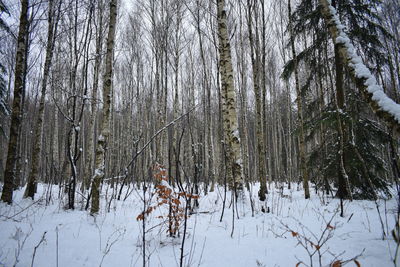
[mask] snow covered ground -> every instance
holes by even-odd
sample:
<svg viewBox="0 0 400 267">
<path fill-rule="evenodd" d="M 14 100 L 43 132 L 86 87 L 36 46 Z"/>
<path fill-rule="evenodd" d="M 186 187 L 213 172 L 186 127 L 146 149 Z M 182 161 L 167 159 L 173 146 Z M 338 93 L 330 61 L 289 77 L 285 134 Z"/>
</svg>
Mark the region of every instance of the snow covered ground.
<svg viewBox="0 0 400 267">
<path fill-rule="evenodd" d="M 374 201 L 361 201 L 345 202 L 345 218 L 340 217 L 338 211 L 339 201 L 313 194 L 310 200 L 304 200 L 302 191 L 284 189 L 283 195 L 278 189 L 271 189 L 267 199 L 271 213 L 255 212 L 253 218 L 248 194 L 237 202 L 238 215 L 233 216 L 233 208 L 228 206 L 220 223 L 224 191 L 221 187 L 215 192 L 200 196 L 200 206 L 196 213 L 189 217 L 187 235 L 184 248 L 184 266 L 296 266 L 297 262 L 304 262 L 298 266 L 312 265 L 309 254 L 315 253 L 312 258 L 314 266 L 327 266 L 337 260 L 345 261 L 356 257 L 361 266 L 392 266 L 396 246 L 389 231 L 394 227 L 396 208 L 396 198 L 378 201 L 380 216 Z M 105 198 L 101 199 L 103 207 L 101 214 L 94 218 L 87 211 L 81 210 L 78 203 L 76 211 L 64 210 L 60 201 L 54 198 L 49 205 L 45 205 L 46 186 L 39 184 L 39 201 L 22 199 L 23 189 L 17 192 L 12 207 L 0 202 L 0 266 L 143 266 L 142 258 L 142 222 L 136 220 L 143 206 L 139 191 L 134 191 L 126 201 L 113 201 L 110 206 L 110 212 L 105 212 Z M 149 215 L 146 221 L 146 266 L 179 266 L 182 235 L 178 238 L 167 237 L 166 226 L 158 216 L 163 215 L 163 209 L 158 209 Z M 256 199 L 257 188 L 253 188 L 253 198 Z M 54 188 L 52 196 L 57 196 L 58 188 Z M 347 266 L 358 266 L 352 260 Z M 227 194 L 227 207 L 229 203 L 231 194 Z M 382 240 L 383 231 L 389 234 Z M 255 204 L 256 211 L 258 207 L 257 200 Z"/>
</svg>

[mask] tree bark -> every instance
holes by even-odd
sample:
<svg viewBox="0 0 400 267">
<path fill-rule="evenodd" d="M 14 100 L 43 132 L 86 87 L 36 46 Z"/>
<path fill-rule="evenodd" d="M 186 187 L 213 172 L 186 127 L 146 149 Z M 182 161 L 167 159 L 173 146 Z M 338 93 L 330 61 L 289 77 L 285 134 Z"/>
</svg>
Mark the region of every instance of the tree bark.
<svg viewBox="0 0 400 267">
<path fill-rule="evenodd" d="M 18 138 L 20 131 L 22 121 L 23 105 L 22 100 L 25 92 L 24 75 L 26 71 L 27 54 L 28 44 L 27 40 L 28 36 L 28 27 L 29 29 L 28 14 L 29 0 L 21 0 L 21 9 L 19 29 L 17 44 L 17 48 L 15 70 L 14 92 L 14 96 L 11 117 L 11 122 L 7 157 L 4 178 L 4 183 L 1 200 L 11 205 L 12 201 L 15 175 L 15 167 L 17 159 Z"/>
<path fill-rule="evenodd" d="M 253 88 L 255 97 L 256 111 L 255 118 L 256 116 L 256 138 L 258 162 L 257 166 L 258 172 L 258 179 L 260 183 L 260 188 L 258 194 L 260 201 L 266 201 L 266 193 L 267 189 L 266 184 L 265 157 L 265 150 L 263 134 L 263 115 L 262 108 L 263 108 L 261 91 L 259 73 L 261 73 L 259 57 L 259 53 L 254 52 L 256 51 L 253 37 L 252 26 L 252 9 L 253 5 L 251 4 L 250 0 L 247 1 L 248 7 L 248 25 L 249 37 L 251 62 L 252 66 L 253 82 Z M 263 212 L 265 207 L 262 207 Z"/>
<path fill-rule="evenodd" d="M 40 159 L 42 148 L 42 139 L 43 123 L 45 107 L 45 100 L 47 85 L 47 81 L 49 76 L 50 68 L 52 60 L 54 47 L 54 36 L 56 35 L 59 15 L 55 19 L 54 8 L 54 1 L 49 1 L 48 12 L 48 32 L 46 48 L 46 54 L 44 67 L 43 72 L 43 78 L 41 88 L 41 95 L 39 105 L 38 115 L 35 126 L 34 135 L 32 142 L 32 155 L 31 170 L 29 174 L 27 186 L 23 197 L 29 197 L 33 199 L 36 192 L 37 183 L 39 174 Z"/>
<path fill-rule="evenodd" d="M 110 0 L 110 14 L 109 29 L 107 41 L 106 61 L 105 64 L 106 69 L 103 78 L 103 108 L 102 106 L 103 120 L 100 129 L 100 135 L 97 140 L 95 172 L 92 185 L 92 196 L 91 209 L 90 213 L 93 215 L 99 212 L 99 207 L 100 185 L 105 173 L 105 154 L 107 139 L 110 133 L 111 104 L 111 96 L 113 72 L 113 56 L 115 37 L 117 13 L 117 0 Z"/>
<path fill-rule="evenodd" d="M 227 174 L 227 179 L 232 189 L 239 191 L 243 189 L 242 165 L 240 139 L 239 138 L 238 121 L 236 107 L 236 94 L 234 86 L 233 72 L 230 43 L 227 26 L 227 13 L 225 5 L 225 0 L 217 0 L 217 9 L 218 29 L 219 47 L 218 45 L 222 95 L 223 105 L 223 122 L 226 140 L 226 154 L 227 164 L 226 168 Z"/>
<path fill-rule="evenodd" d="M 318 0 L 321 7 L 321 13 L 325 21 L 333 41 L 337 44 L 338 53 L 343 62 L 350 70 L 350 75 L 365 101 L 369 104 L 376 115 L 381 119 L 388 124 L 389 128 L 393 129 L 397 135 L 400 135 L 400 123 L 393 109 L 388 110 L 387 108 L 381 105 L 379 99 L 385 98 L 385 102 L 392 101 L 379 89 L 374 92 L 369 91 L 368 88 L 378 86 L 375 80 L 371 79 L 371 75 L 362 75 L 359 70 L 360 68 L 370 74 L 369 70 L 364 65 L 359 57 L 355 53 L 354 47 L 347 47 L 343 41 L 347 38 L 347 36 L 337 23 L 340 21 L 337 15 L 332 13 L 332 11 L 336 12 L 328 0 Z M 396 106 L 396 111 L 400 110 L 400 106 L 393 103 L 392 108 Z M 342 37 L 339 40 L 338 37 Z M 350 43 L 349 46 L 353 46 Z M 355 62 L 355 58 L 358 62 Z"/>
<path fill-rule="evenodd" d="M 308 175 L 308 170 L 306 164 L 306 147 L 304 133 L 303 107 L 303 100 L 301 92 L 298 71 L 298 64 L 296 52 L 295 48 L 294 37 L 292 30 L 291 13 L 291 2 L 292 1 L 288 0 L 289 25 L 290 37 L 290 42 L 294 63 L 294 68 L 295 84 L 297 96 L 296 101 L 298 110 L 297 110 L 299 129 L 300 127 L 299 136 L 299 146 L 300 168 L 300 172 L 302 176 L 305 198 L 306 199 L 310 198 Z"/>
<path fill-rule="evenodd" d="M 345 154 L 344 145 L 347 141 L 347 135 L 346 126 L 340 117 L 340 113 L 344 111 L 345 105 L 345 101 L 343 83 L 343 64 L 338 52 L 338 45 L 335 45 L 335 56 L 336 78 L 336 101 L 337 109 L 336 108 L 337 115 L 337 120 L 338 142 L 339 146 L 338 155 L 339 166 L 338 175 L 338 190 L 337 194 L 341 199 L 346 198 L 352 199 L 351 194 L 351 190 L 348 176 L 345 167 L 346 160 Z"/>
<path fill-rule="evenodd" d="M 103 6 L 99 0 L 99 5 L 97 10 L 99 19 L 96 40 L 96 50 L 94 70 L 93 79 L 92 98 L 91 107 L 91 111 L 89 119 L 89 136 L 87 153 L 85 167 L 85 172 L 83 180 L 83 185 L 85 188 L 89 188 L 91 180 L 93 173 L 93 164 L 95 156 L 94 154 L 95 130 L 95 126 L 98 101 L 98 88 L 99 84 L 100 68 L 102 56 L 101 56 L 103 40 L 103 12 L 101 9 Z"/>
</svg>

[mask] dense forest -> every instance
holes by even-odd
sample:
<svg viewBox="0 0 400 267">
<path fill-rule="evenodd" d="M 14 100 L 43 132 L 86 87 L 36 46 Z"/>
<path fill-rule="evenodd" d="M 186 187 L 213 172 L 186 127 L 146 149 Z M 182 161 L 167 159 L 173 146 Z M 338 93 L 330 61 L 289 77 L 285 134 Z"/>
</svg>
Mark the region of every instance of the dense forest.
<svg viewBox="0 0 400 267">
<path fill-rule="evenodd" d="M 296 266 L 341 266 L 350 262 L 359 266 L 364 253 L 324 260 L 321 247 L 330 239 L 333 219 L 349 223 L 353 215 L 349 210 L 357 203 L 370 203 L 379 238 L 387 240 L 390 264 L 400 264 L 397 256 L 400 244 L 399 225 L 400 168 L 399 147 L 400 119 L 400 38 L 400 1 L 394 0 L 125 0 L 0 0 L 0 187 L 1 191 L 0 224 L 18 225 L 30 216 L 14 219 L 30 210 L 56 205 L 66 214 L 67 210 L 91 215 L 87 220 L 97 220 L 128 202 L 136 203 L 130 219 L 139 225 L 140 259 L 132 265 L 163 266 L 163 259 L 156 263 L 150 237 L 146 237 L 156 220 L 162 220 L 167 234 L 160 234 L 179 241 L 180 250 L 175 256 L 177 260 L 164 266 L 193 266 L 194 251 L 185 255 L 185 240 L 192 238 L 190 222 L 194 216 L 208 216 L 213 205 L 219 221 L 229 220 L 226 238 L 235 236 L 235 224 L 247 217 L 278 216 L 281 204 L 288 214 L 301 221 L 284 201 L 295 193 L 305 211 L 310 202 L 320 206 L 335 205 L 331 220 L 323 219 L 325 227 L 318 242 L 310 241 L 309 233 L 296 231 L 281 218 L 281 227 L 307 249 L 309 260 L 295 260 Z M 19 241 L 13 262 L 0 249 L 0 266 L 16 266 L 23 251 Z M 38 249 L 47 237 L 45 232 L 26 254 L 32 267 Z M 116 242 L 110 236 L 100 266 Z M 16 227 L 0 231 L 0 236 L 10 236 Z M 240 263 L 226 265 L 220 261 L 219 266 L 245 266 Z M 115 261 L 106 266 L 126 266 Z M 53 266 L 57 264 L 41 262 L 40 266 Z M 202 208 L 202 198 L 211 200 Z M 271 266 L 258 261 L 253 266 Z M 278 259 L 277 263 L 287 266 L 288 262 Z M 365 259 L 366 266 L 377 265 Z M 280 235 L 272 228 L 275 238 Z"/>
</svg>

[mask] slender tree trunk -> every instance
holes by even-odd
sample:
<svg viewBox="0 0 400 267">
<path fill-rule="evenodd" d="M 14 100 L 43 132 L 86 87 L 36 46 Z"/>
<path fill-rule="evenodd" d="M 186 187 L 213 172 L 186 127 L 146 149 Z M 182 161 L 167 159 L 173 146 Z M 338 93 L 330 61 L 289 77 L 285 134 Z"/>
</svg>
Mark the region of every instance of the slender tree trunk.
<svg viewBox="0 0 400 267">
<path fill-rule="evenodd" d="M 38 115 L 35 127 L 33 140 L 32 141 L 32 161 L 31 170 L 29 174 L 27 186 L 23 197 L 29 197 L 33 199 L 36 192 L 37 183 L 39 174 L 40 158 L 42 151 L 42 139 L 43 123 L 45 108 L 45 99 L 47 87 L 47 82 L 49 75 L 50 68 L 53 56 L 54 44 L 55 40 L 53 39 L 57 32 L 59 13 L 55 17 L 54 10 L 54 1 L 49 1 L 48 12 L 48 32 L 46 50 L 46 55 L 44 67 L 43 72 L 43 77 L 41 89 L 41 93 L 39 105 Z M 58 9 L 59 11 L 61 6 L 60 4 Z"/>
<path fill-rule="evenodd" d="M 91 214 L 95 214 L 99 212 L 99 205 L 100 185 L 105 173 L 105 154 L 107 139 L 110 133 L 111 105 L 111 96 L 113 72 L 113 56 L 115 37 L 117 13 L 117 0 L 110 0 L 110 14 L 109 29 L 107 41 L 107 46 L 105 68 L 105 73 L 103 77 L 103 106 L 102 110 L 103 116 L 103 120 L 100 129 L 100 135 L 97 140 L 96 159 L 96 165 L 92 186 L 92 191 Z"/>
<path fill-rule="evenodd" d="M 260 85 L 259 73 L 261 73 L 259 57 L 259 53 L 255 53 L 255 46 L 253 37 L 252 26 L 252 9 L 253 5 L 251 4 L 250 0 L 247 1 L 248 9 L 248 26 L 250 47 L 251 59 L 253 74 L 253 87 L 255 96 L 256 108 L 256 132 L 257 154 L 258 162 L 257 166 L 258 172 L 258 179 L 260 183 L 260 188 L 258 194 L 260 201 L 266 201 L 266 193 L 267 189 L 266 184 L 265 159 L 265 149 L 263 137 L 263 130 L 262 97 Z M 262 207 L 262 211 L 264 212 L 266 208 Z"/>
<path fill-rule="evenodd" d="M 325 101 L 323 85 L 323 74 L 321 69 L 317 74 L 318 76 L 318 85 L 319 99 L 320 97 L 319 104 L 319 116 L 323 117 L 322 116 L 324 111 L 325 104 Z M 323 124 L 321 124 L 320 129 L 320 137 L 319 141 L 321 150 L 322 149 L 323 157 L 324 159 L 327 155 L 327 151 L 326 138 L 326 132 L 325 128 Z M 331 191 L 329 182 L 327 177 L 325 176 L 324 175 L 323 182 L 326 195 L 328 195 Z M 323 65 L 323 60 L 321 51 L 318 51 L 318 58 L 319 64 Z M 322 162 L 322 159 L 320 159 L 320 162 Z"/>
<path fill-rule="evenodd" d="M 177 118 L 179 113 L 179 76 L 180 52 L 180 39 L 181 19 L 182 21 L 181 12 L 181 5 L 178 1 L 177 3 L 176 26 L 175 31 L 174 64 L 174 88 L 175 92 L 173 102 L 173 118 Z M 168 176 L 170 180 L 170 184 L 174 186 L 176 182 L 177 184 L 181 183 L 181 181 L 178 181 L 179 177 L 179 157 L 178 144 L 177 144 L 179 137 L 179 127 L 173 127 L 171 135 L 172 139 L 172 147 L 168 146 L 169 165 L 168 172 Z"/>
<path fill-rule="evenodd" d="M 345 107 L 345 101 L 343 83 L 343 64 L 338 51 L 338 45 L 335 45 L 335 56 L 336 78 L 336 86 L 337 124 L 339 149 L 338 154 L 339 165 L 340 167 L 338 171 L 338 190 L 337 194 L 341 199 L 346 198 L 352 199 L 349 178 L 347 174 L 345 165 L 346 161 L 344 146 L 347 141 L 347 137 L 346 126 L 340 117 L 340 113 L 342 113 Z"/>
<path fill-rule="evenodd" d="M 233 71 L 230 44 L 227 25 L 227 11 L 225 5 L 225 0 L 217 0 L 218 38 L 219 36 L 219 56 L 222 93 L 223 107 L 223 122 L 226 139 L 226 154 L 227 164 L 226 168 L 227 172 L 227 178 L 231 187 L 236 191 L 241 191 L 243 187 L 242 166 L 241 151 L 238 126 L 238 121 L 236 109 L 236 94 L 234 86 Z"/>
<path fill-rule="evenodd" d="M 338 175 L 338 190 L 337 195 L 342 199 L 347 198 L 352 199 L 349 178 L 346 171 L 345 142 L 347 144 L 348 138 L 346 126 L 341 119 L 340 114 L 344 111 L 345 107 L 345 98 L 343 80 L 343 74 L 344 65 L 339 53 L 340 53 L 340 45 L 335 43 L 334 51 L 335 53 L 335 59 L 336 81 L 336 106 L 337 120 L 338 142 L 338 160 L 339 164 Z"/>
<path fill-rule="evenodd" d="M 205 124 L 205 132 L 206 146 L 205 153 L 206 153 L 207 177 L 208 181 L 213 182 L 215 178 L 213 158 L 213 152 L 212 131 L 211 108 L 211 87 L 208 74 L 207 76 L 207 69 L 205 56 L 204 54 L 203 41 L 201 29 L 201 18 L 200 11 L 201 5 L 199 0 L 196 0 L 196 27 L 197 33 L 199 40 L 199 47 L 204 76 L 203 78 L 205 90 L 204 96 Z M 211 188 L 213 192 L 213 187 L 211 187 Z"/>
<path fill-rule="evenodd" d="M 245 42 L 246 37 L 243 33 L 243 22 L 242 8 L 239 8 L 239 42 L 236 47 L 237 67 L 239 73 L 238 78 L 238 82 L 240 90 L 240 98 L 239 96 L 240 102 L 240 131 L 242 151 L 243 165 L 243 175 L 245 184 L 248 191 L 251 191 L 250 185 L 251 179 L 249 169 L 249 159 L 248 124 L 248 116 L 247 83 L 247 64 L 246 59 L 247 57 L 245 52 L 246 50 Z"/>
<path fill-rule="evenodd" d="M 28 44 L 27 40 L 28 36 L 28 27 L 29 29 L 28 14 L 29 0 L 21 0 L 21 9 L 19 29 L 17 44 L 15 71 L 14 92 L 14 96 L 11 117 L 11 122 L 7 157 L 4 178 L 4 183 L 1 200 L 11 205 L 12 201 L 15 175 L 15 167 L 17 159 L 18 137 L 20 133 L 20 126 L 22 122 L 23 105 L 22 100 L 25 92 L 24 75 L 26 68 Z"/>
<path fill-rule="evenodd" d="M 288 0 L 289 25 L 290 35 L 290 43 L 294 62 L 294 66 L 295 84 L 297 96 L 296 100 L 297 104 L 298 123 L 300 128 L 299 135 L 299 145 L 300 167 L 300 172 L 302 176 L 305 198 L 306 199 L 310 198 L 309 186 L 308 175 L 308 170 L 306 164 L 306 147 L 304 133 L 303 107 L 303 100 L 301 92 L 299 79 L 298 74 L 298 64 L 296 52 L 295 48 L 294 37 L 292 30 L 291 13 L 291 2 L 292 1 Z"/>
<path fill-rule="evenodd" d="M 94 152 L 95 132 L 95 125 L 97 112 L 98 92 L 99 80 L 100 74 L 101 56 L 103 40 L 103 11 L 100 9 L 104 6 L 100 4 L 97 10 L 98 14 L 98 26 L 96 40 L 96 50 L 93 81 L 92 96 L 91 107 L 91 111 L 89 119 L 89 136 L 87 153 L 85 165 L 85 172 L 83 180 L 83 185 L 85 188 L 89 188 L 93 172 L 93 164 L 95 156 Z"/>
</svg>

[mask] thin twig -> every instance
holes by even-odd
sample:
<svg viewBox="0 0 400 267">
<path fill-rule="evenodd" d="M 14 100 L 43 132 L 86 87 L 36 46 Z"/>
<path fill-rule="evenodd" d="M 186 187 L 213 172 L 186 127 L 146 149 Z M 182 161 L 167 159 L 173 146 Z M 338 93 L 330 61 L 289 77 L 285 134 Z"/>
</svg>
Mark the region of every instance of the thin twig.
<svg viewBox="0 0 400 267">
<path fill-rule="evenodd" d="M 39 247 L 45 240 L 45 236 L 47 232 L 45 231 L 42 236 L 39 242 L 34 248 L 34 250 L 32 258 L 31 267 L 33 267 L 35 257 L 36 253 L 36 252 Z"/>
</svg>

